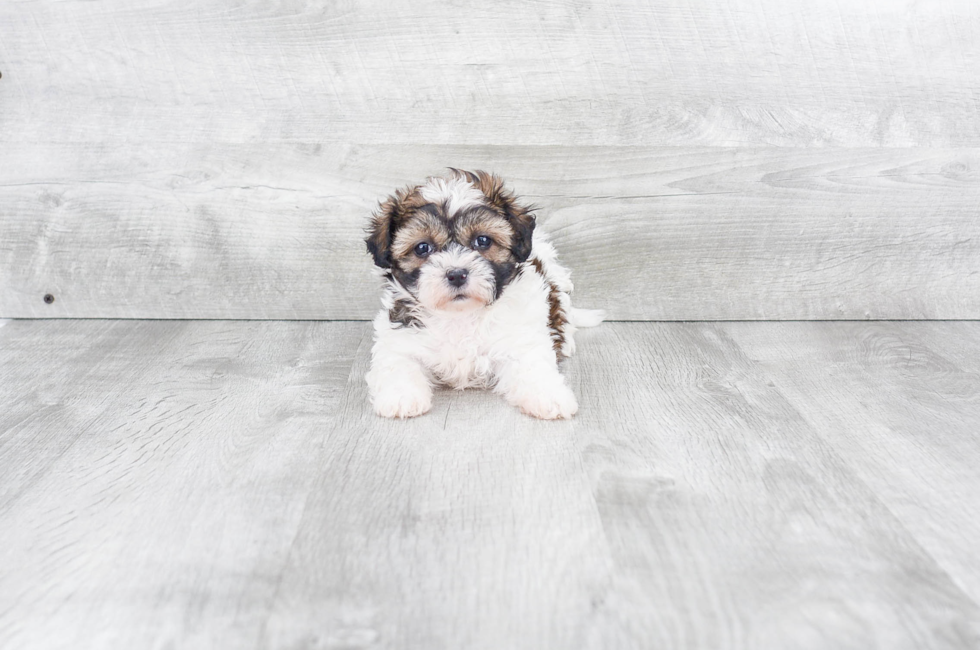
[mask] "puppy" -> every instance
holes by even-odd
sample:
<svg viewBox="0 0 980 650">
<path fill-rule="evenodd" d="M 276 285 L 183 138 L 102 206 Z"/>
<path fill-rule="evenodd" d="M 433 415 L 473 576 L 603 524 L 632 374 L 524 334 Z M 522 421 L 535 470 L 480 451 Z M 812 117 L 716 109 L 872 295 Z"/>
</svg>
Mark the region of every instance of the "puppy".
<svg viewBox="0 0 980 650">
<path fill-rule="evenodd" d="M 366 377 L 374 409 L 380 416 L 404 418 L 423 414 L 431 409 L 433 384 L 460 389 L 472 387 L 491 388 L 528 415 L 544 419 L 569 418 L 577 412 L 577 401 L 558 369 L 558 361 L 573 354 L 575 328 L 596 325 L 605 317 L 603 311 L 571 309 L 569 296 L 572 284 L 569 271 L 558 263 L 555 249 L 535 227 L 534 209 L 518 202 L 496 175 L 452 169 L 446 177 L 430 177 L 425 183 L 400 190 L 382 202 L 372 218 L 365 243 L 384 279 L 383 308 L 375 318 L 371 368 Z"/>
</svg>

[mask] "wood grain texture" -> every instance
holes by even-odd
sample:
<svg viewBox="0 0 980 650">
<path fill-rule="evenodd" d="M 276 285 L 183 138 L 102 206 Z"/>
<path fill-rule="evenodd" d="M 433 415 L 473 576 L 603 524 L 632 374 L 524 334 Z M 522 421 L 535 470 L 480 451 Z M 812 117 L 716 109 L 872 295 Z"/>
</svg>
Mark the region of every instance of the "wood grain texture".
<svg viewBox="0 0 980 650">
<path fill-rule="evenodd" d="M 726 332 L 762 367 L 780 391 L 784 392 L 804 418 L 831 444 L 963 590 L 980 602 L 980 559 L 975 549 L 980 545 L 980 524 L 975 516 L 980 492 L 980 441 L 980 346 L 977 342 L 978 323 L 909 323 L 897 328 L 889 324 L 826 323 L 822 324 L 725 325 Z M 797 366 L 807 363 L 805 373 Z"/>
<path fill-rule="evenodd" d="M 771 0 L 566 2 L 393 1 L 308 3 L 251 0 L 236 3 L 146 0 L 98 2 L 6 2 L 0 8 L 0 98 L 0 142 L 105 142 L 140 147 L 161 142 L 333 142 L 447 144 L 889 146 L 980 147 L 976 69 L 980 64 L 980 11 L 973 1 L 896 3 L 885 0 L 786 2 Z"/>
<path fill-rule="evenodd" d="M 573 382 L 584 399 L 577 424 L 585 461 L 594 481 L 595 497 L 615 566 L 598 618 L 596 647 L 735 648 L 861 648 L 974 647 L 980 640 L 980 609 L 849 465 L 850 457 L 831 446 L 769 377 L 728 335 L 723 324 L 635 324 L 608 324 L 591 333 Z M 811 360 L 793 358 L 781 370 L 805 374 Z M 749 324 L 779 341 L 782 324 Z M 949 532 L 967 546 L 980 540 L 962 529 Z M 846 387 L 865 381 L 866 377 L 842 378 Z M 888 332 L 902 332 L 902 324 L 887 324 Z M 932 476 L 942 486 L 946 476 Z"/>
<path fill-rule="evenodd" d="M 502 174 L 523 197 L 538 205 L 541 228 L 550 232 L 576 280 L 576 304 L 608 310 L 611 318 L 628 320 L 980 318 L 980 155 L 977 150 L 580 147 L 481 147 L 260 144 L 178 144 L 143 149 L 104 144 L 13 144 L 7 144 L 0 162 L 0 317 L 59 317 L 368 319 L 378 307 L 378 286 L 362 243 L 364 224 L 379 199 L 396 188 L 452 166 L 490 169 Z M 42 302 L 48 292 L 56 297 L 53 305 Z"/>
<path fill-rule="evenodd" d="M 326 647 L 379 648 L 574 648 L 588 637 L 611 567 L 607 544 L 575 438 L 575 422 L 541 422 L 524 416 L 497 396 L 481 391 L 438 391 L 430 414 L 411 421 L 387 421 L 371 413 L 364 381 L 349 384 L 343 421 L 326 442 L 319 476 L 304 510 L 304 520 L 294 542 L 260 648 Z M 369 346 L 362 346 L 350 376 L 360 379 L 368 370 Z"/>
<path fill-rule="evenodd" d="M 980 318 L 979 121 L 980 7 L 969 0 L 896 5 L 886 0 L 819 0 L 788 7 L 778 0 L 561 2 L 397 2 L 319 3 L 248 0 L 231 4 L 182 0 L 5 2 L 0 10 L 0 317 L 367 319 L 375 311 L 377 290 L 359 236 L 366 215 L 386 192 L 452 165 L 494 169 L 542 206 L 542 217 L 577 276 L 580 304 L 605 308 L 616 320 Z"/>
<path fill-rule="evenodd" d="M 334 324 L 327 330 L 310 323 L 245 323 L 17 321 L 0 330 L 2 424 L 0 438 L 0 648 L 93 648 L 150 647 L 225 648 L 254 646 L 277 588 L 276 580 L 287 557 L 316 469 L 312 466 L 325 431 L 334 421 L 350 368 L 350 359 L 365 331 L 362 325 Z"/>
<path fill-rule="evenodd" d="M 395 423 L 370 415 L 363 380 L 370 348 L 369 325 L 357 323 L 13 321 L 0 329 L 0 486 L 0 649 L 133 647 L 386 648 L 975 648 L 980 642 L 975 556 L 976 477 L 969 470 L 980 453 L 975 377 L 980 323 L 779 324 L 613 323 L 580 333 L 580 352 L 563 366 L 582 406 L 572 422 L 531 421 L 485 391 L 438 391 L 430 415 Z"/>
</svg>

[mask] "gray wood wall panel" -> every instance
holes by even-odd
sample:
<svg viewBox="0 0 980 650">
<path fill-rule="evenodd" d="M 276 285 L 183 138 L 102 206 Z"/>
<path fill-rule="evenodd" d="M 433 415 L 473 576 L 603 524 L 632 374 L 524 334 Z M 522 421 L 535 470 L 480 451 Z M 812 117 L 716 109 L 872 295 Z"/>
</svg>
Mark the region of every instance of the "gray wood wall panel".
<svg viewBox="0 0 980 650">
<path fill-rule="evenodd" d="M 884 0 L 781 2 L 776 0 L 456 3 L 379 1 L 366 3 L 71 1 L 0 4 L 0 317 L 301 318 L 364 319 L 374 312 L 376 290 L 358 235 L 377 199 L 394 188 L 453 165 L 497 170 L 542 207 L 541 215 L 576 274 L 580 304 L 605 308 L 618 319 L 979 318 L 980 250 L 980 6 L 968 0 L 900 5 Z"/>
<path fill-rule="evenodd" d="M 107 144 L 8 144 L 0 188 L 0 269 L 0 315 L 11 317 L 279 318 L 370 319 L 378 305 L 378 284 L 361 240 L 366 219 L 381 195 L 448 165 L 491 167 L 511 179 L 513 187 L 539 207 L 541 228 L 550 232 L 576 280 L 576 304 L 604 308 L 616 319 L 753 319 L 980 318 L 980 157 L 978 150 L 577 147 L 482 147 L 256 144 L 174 144 L 162 149 L 138 150 Z M 47 292 L 55 295 L 54 305 L 41 301 Z"/>
<path fill-rule="evenodd" d="M 980 24 L 973 0 L 903 3 L 881 0 L 786 2 L 779 0 L 673 0 L 653 3 L 642 0 L 489 3 L 469 0 L 448 5 L 436 0 L 308 3 L 122 0 L 95 3 L 71 0 L 57 3 L 33 2 L 2 3 L 0 14 L 4 93 L 2 122 L 5 141 L 107 141 L 132 144 L 166 141 L 500 144 L 872 146 L 980 146 L 976 68 L 980 60 Z"/>
</svg>

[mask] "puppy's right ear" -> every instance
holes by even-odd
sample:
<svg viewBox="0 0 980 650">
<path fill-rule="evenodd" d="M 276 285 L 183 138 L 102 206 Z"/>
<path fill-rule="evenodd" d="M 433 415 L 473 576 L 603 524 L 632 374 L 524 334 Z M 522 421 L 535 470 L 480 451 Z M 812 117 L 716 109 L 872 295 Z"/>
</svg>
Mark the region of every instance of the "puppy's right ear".
<svg viewBox="0 0 980 650">
<path fill-rule="evenodd" d="M 373 256 L 375 264 L 382 268 L 390 268 L 392 265 L 391 248 L 398 203 L 398 199 L 392 196 L 383 202 L 372 216 L 372 220 L 367 232 L 366 243 L 368 252 Z"/>
</svg>

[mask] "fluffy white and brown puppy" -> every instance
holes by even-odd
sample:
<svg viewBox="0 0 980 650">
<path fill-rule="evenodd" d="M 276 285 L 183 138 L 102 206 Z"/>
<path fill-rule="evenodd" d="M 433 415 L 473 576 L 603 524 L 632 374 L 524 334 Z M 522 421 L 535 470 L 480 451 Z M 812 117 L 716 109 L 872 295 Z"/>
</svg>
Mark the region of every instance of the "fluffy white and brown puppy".
<svg viewBox="0 0 980 650">
<path fill-rule="evenodd" d="M 495 175 L 451 169 L 447 177 L 431 177 L 423 184 L 399 190 L 382 202 L 372 219 L 366 244 L 385 280 L 381 310 L 374 321 L 375 336 L 371 368 L 366 377 L 375 411 L 385 417 L 413 417 L 431 409 L 433 385 L 492 388 L 527 414 L 543 419 L 568 418 L 577 412 L 577 401 L 558 370 L 558 361 L 573 354 L 576 327 L 597 325 L 603 318 L 602 311 L 571 309 L 569 297 L 572 287 L 569 271 L 557 262 L 555 248 L 536 230 L 532 207 L 520 204 Z"/>
</svg>

